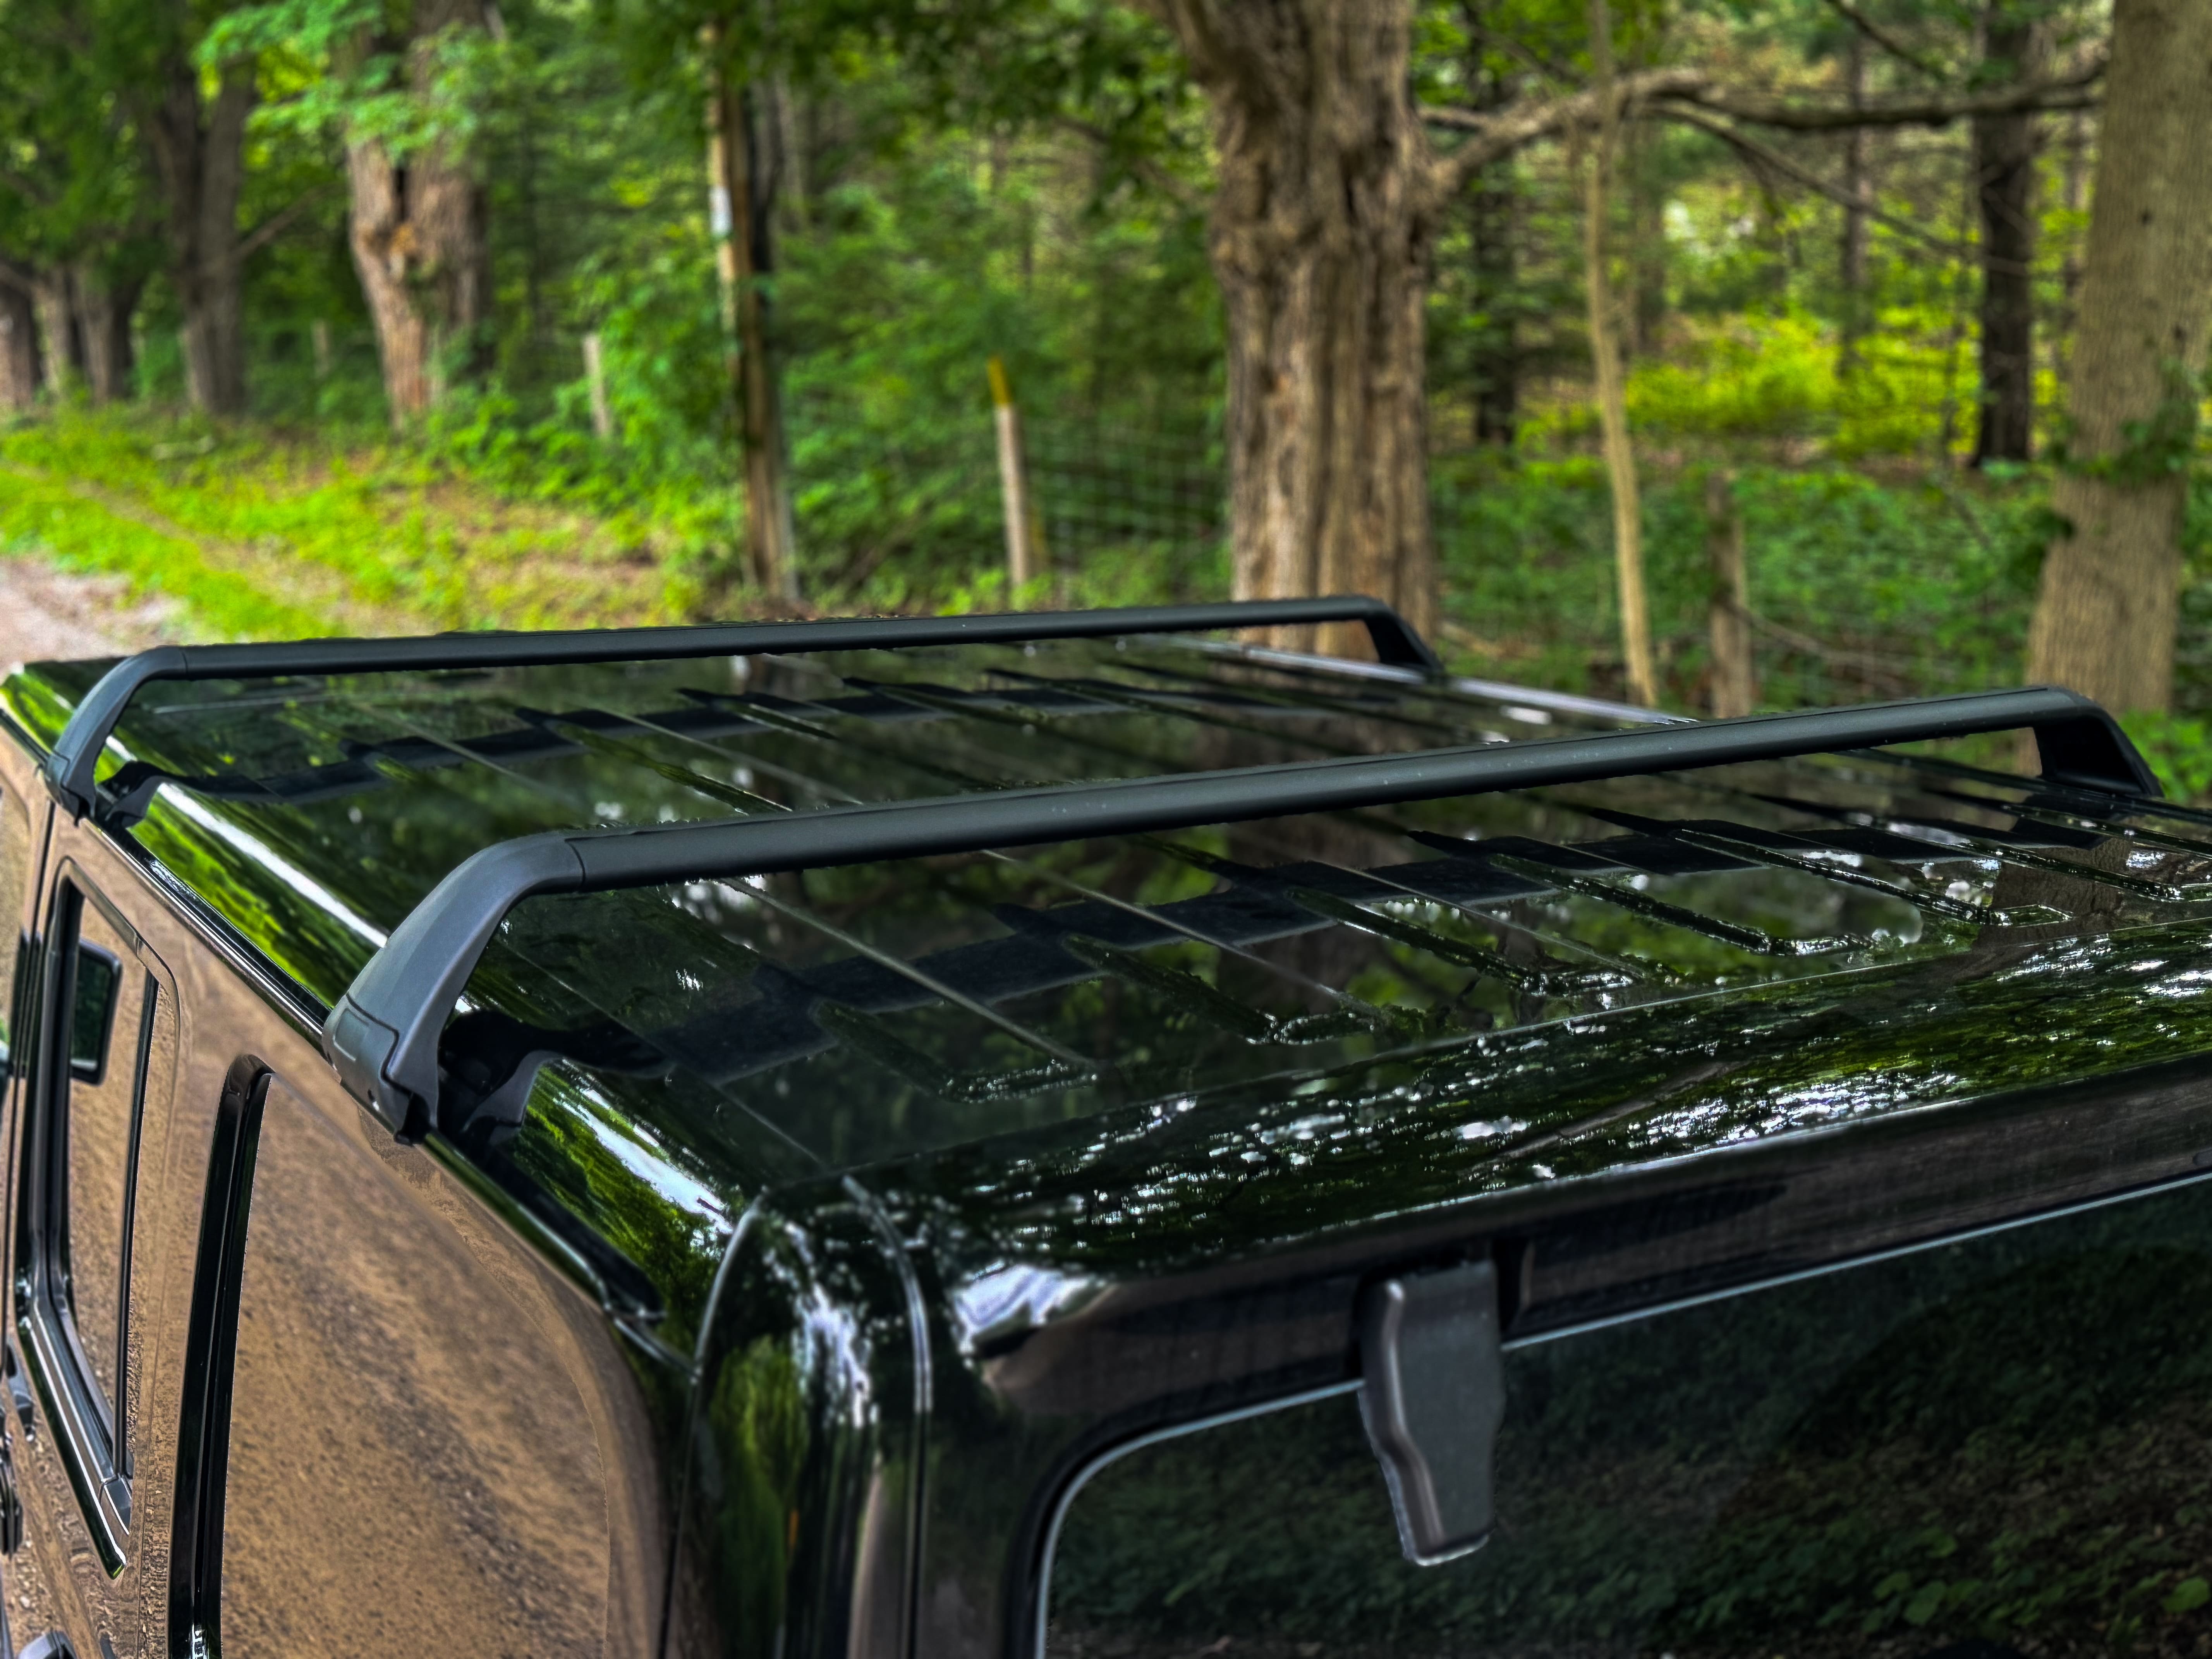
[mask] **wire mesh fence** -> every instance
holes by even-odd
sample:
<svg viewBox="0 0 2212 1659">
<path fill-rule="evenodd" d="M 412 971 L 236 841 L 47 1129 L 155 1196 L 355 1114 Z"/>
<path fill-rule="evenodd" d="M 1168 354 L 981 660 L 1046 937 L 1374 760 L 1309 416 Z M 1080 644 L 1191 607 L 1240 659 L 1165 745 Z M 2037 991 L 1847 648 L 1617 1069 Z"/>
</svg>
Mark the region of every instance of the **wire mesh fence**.
<svg viewBox="0 0 2212 1659">
<path fill-rule="evenodd" d="M 1760 706 L 1788 708 L 2016 684 L 2024 672 L 2037 512 L 2024 492 L 1968 494 L 1954 477 L 1838 495 L 1831 480 L 1773 469 L 1739 487 L 1748 587 L 1745 612 Z M 810 594 L 827 605 L 926 606 L 959 589 L 982 603 L 1004 603 L 1005 525 L 992 413 L 981 398 L 926 412 L 872 410 L 858 396 L 800 387 L 786 404 L 795 518 Z M 1571 460 L 1544 468 L 1492 457 L 1471 471 L 1462 454 L 1439 453 L 1432 464 L 1433 527 L 1445 598 L 1440 642 L 1454 661 L 1481 676 L 1617 696 L 1624 689 L 1602 476 Z M 1198 417 L 1145 428 L 1059 410 L 1024 410 L 1024 449 L 1036 533 L 1049 581 L 1018 602 L 1063 604 L 1181 601 L 1225 596 L 1229 586 L 1227 465 L 1219 429 Z M 1655 466 L 1646 485 L 1647 556 L 1665 702 L 1692 713 L 1711 706 L 1711 583 L 1701 471 Z M 354 416 L 370 428 L 383 423 L 375 340 L 370 329 L 305 323 L 258 329 L 252 343 L 254 412 L 280 421 Z M 2184 712 L 2212 711 L 2212 583 L 2185 592 L 2178 697 Z M 173 331 L 149 329 L 138 339 L 138 386 L 157 398 L 182 396 L 182 356 Z M 575 384 L 547 407 L 589 427 L 581 339 L 556 343 Z"/>
</svg>

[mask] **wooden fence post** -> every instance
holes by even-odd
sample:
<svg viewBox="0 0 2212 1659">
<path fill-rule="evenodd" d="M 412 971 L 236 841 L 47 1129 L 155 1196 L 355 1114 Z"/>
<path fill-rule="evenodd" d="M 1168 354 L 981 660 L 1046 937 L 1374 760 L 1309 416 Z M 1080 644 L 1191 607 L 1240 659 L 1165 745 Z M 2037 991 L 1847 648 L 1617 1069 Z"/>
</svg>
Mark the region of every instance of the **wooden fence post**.
<svg viewBox="0 0 2212 1659">
<path fill-rule="evenodd" d="M 1042 559 L 1030 504 L 1018 413 L 1002 360 L 995 355 L 988 359 L 987 368 L 994 409 L 1011 603 L 1024 586 L 1041 573 Z"/>
<path fill-rule="evenodd" d="M 1729 718 L 1752 714 L 1758 701 L 1758 685 L 1750 634 L 1742 522 L 1734 501 L 1732 476 L 1717 466 L 1707 474 L 1705 505 L 1712 583 L 1710 599 L 1711 708 L 1714 718 Z"/>
<path fill-rule="evenodd" d="M 1640 496 L 1626 402 L 1625 377 L 1608 270 L 1606 232 L 1614 148 L 1618 141 L 1619 112 L 1613 96 L 1613 74 L 1607 0 L 1589 0 L 1589 40 L 1601 119 L 1584 182 L 1584 244 L 1588 313 L 1596 394 L 1613 509 L 1615 558 L 1627 701 L 1646 707 L 1657 707 L 1658 696 L 1641 540 Z"/>
<path fill-rule="evenodd" d="M 600 337 L 596 331 L 583 335 L 581 345 L 587 382 L 592 425 L 595 435 L 602 442 L 611 441 L 615 434 L 605 376 Z"/>
</svg>

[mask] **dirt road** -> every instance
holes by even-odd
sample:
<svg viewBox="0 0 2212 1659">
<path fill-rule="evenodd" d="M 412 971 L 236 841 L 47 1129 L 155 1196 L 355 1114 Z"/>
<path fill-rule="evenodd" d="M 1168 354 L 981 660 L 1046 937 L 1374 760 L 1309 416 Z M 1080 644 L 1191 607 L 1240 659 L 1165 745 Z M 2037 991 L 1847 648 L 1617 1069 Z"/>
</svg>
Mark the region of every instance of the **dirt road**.
<svg viewBox="0 0 2212 1659">
<path fill-rule="evenodd" d="M 127 585 L 121 578 L 71 575 L 28 558 L 0 559 L 0 674 L 9 672 L 28 660 L 113 656 L 182 636 L 177 606 L 159 598 L 133 605 L 127 599 Z"/>
</svg>

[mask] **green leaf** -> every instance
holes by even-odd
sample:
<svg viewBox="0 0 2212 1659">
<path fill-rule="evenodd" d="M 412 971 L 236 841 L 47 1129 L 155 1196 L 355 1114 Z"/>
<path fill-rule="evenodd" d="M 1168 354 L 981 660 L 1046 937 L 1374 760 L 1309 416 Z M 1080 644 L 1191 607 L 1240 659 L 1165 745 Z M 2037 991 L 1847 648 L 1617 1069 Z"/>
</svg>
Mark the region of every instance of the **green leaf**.
<svg viewBox="0 0 2212 1659">
<path fill-rule="evenodd" d="M 2192 1577 L 2183 1580 L 2165 1597 L 2161 1604 L 2166 1613 L 2178 1614 L 2191 1612 L 2212 1600 L 2212 1585 L 2203 1577 Z"/>
<path fill-rule="evenodd" d="M 1903 1616 L 1909 1624 L 1917 1626 L 1925 1626 L 1941 1608 L 1947 1588 L 1945 1581 L 1931 1580 L 1917 1592 L 1905 1607 Z"/>
</svg>

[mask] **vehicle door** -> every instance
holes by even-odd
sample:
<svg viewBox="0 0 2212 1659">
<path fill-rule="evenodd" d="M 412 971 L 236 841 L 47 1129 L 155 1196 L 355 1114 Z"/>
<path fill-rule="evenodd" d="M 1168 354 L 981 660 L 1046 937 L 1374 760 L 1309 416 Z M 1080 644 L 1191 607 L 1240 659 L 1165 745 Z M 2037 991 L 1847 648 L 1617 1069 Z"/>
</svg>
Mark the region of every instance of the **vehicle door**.
<svg viewBox="0 0 2212 1659">
<path fill-rule="evenodd" d="M 19 1443 L 15 1467 L 27 1500 L 26 1558 L 11 1585 L 18 1628 L 26 1636 L 69 1640 L 72 1650 L 106 1654 L 137 1649 L 140 1550 L 139 1465 L 149 1437 L 166 1429 L 143 1419 L 132 1268 L 138 1158 L 149 1104 L 165 1103 L 175 1070 L 178 1019 L 173 978 L 123 913 L 73 860 L 62 860 L 46 882 L 34 1018 L 24 1023 L 34 1051 L 21 1071 L 12 1243 L 13 1323 L 9 1359 Z"/>
<path fill-rule="evenodd" d="M 188 1339 L 169 1589 L 170 1650 L 252 1656 L 426 1651 L 540 1656 L 650 1654 L 658 1640 L 667 1565 L 663 1493 L 641 1380 L 599 1307 L 519 1237 L 452 1155 L 401 1145 L 339 1090 L 325 1061 L 277 1071 L 249 1055 L 233 1065 L 213 1129 Z"/>
<path fill-rule="evenodd" d="M 1844 1150 L 1771 1181 L 1719 1172 L 1699 1192 L 1559 1218 L 1526 1237 L 1493 1241 L 1501 1412 L 1488 1455 L 1487 1530 L 1432 1565 L 1409 1560 L 1358 1383 L 1275 1409 L 1132 1443 L 1085 1471 L 1064 1502 L 1048 1559 L 1042 1651 L 1056 1659 L 1201 1653 L 1304 1659 L 1338 1656 L 1880 1655 L 1980 1659 L 2073 1653 L 2196 1654 L 2212 1649 L 2212 1201 L 2200 1079 L 2181 1067 L 2157 1085 L 2095 1098 L 2057 1091 L 2041 1106 L 1861 1159 Z M 1758 1261 L 1768 1270 L 1715 1291 L 1684 1294 L 1697 1260 Z M 1922 1197 L 1950 1191 L 1951 1227 L 1883 1249 L 1883 1234 L 1918 1233 Z M 1409 1387 L 1457 1388 L 1467 1373 L 1431 1364 Z"/>
</svg>

